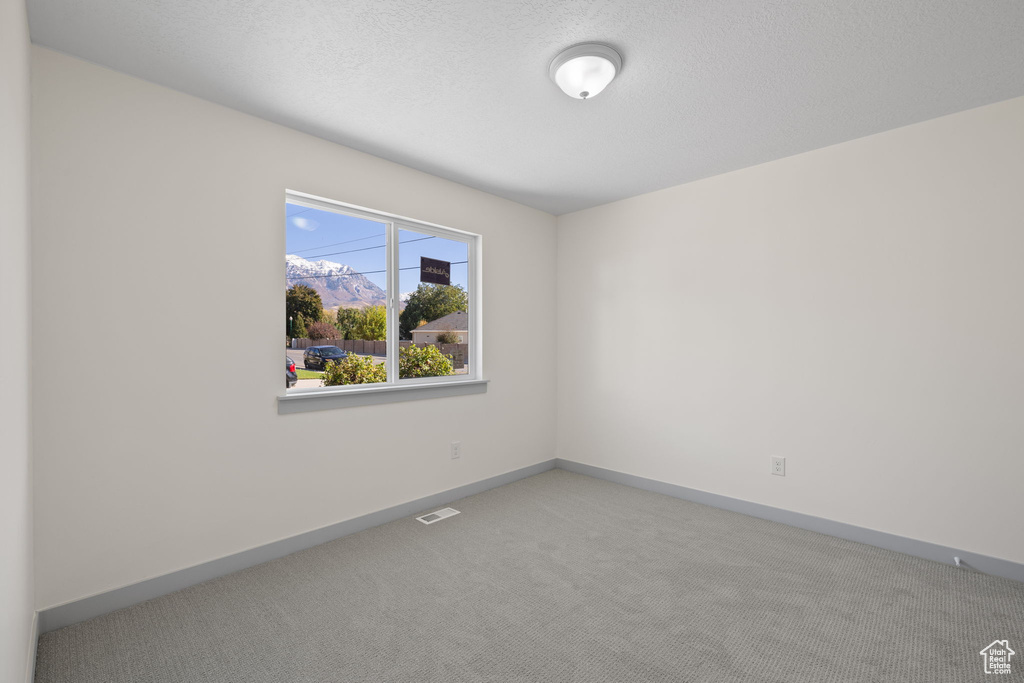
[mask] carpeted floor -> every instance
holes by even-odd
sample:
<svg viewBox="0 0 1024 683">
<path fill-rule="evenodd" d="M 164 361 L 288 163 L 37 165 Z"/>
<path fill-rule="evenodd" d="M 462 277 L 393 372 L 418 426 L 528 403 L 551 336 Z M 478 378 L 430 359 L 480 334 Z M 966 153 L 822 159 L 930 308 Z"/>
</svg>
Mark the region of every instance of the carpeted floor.
<svg viewBox="0 0 1024 683">
<path fill-rule="evenodd" d="M 1008 681 L 1024 678 L 1024 584 L 919 559 L 558 470 L 552 471 L 453 503 L 463 513 L 427 527 L 410 517 L 40 637 L 36 683 L 107 683 L 496 682 L 593 683 L 665 681 L 824 682 L 894 681 L 931 683 L 986 680 L 980 650 L 996 639 L 1007 639 L 1018 654 Z"/>
</svg>

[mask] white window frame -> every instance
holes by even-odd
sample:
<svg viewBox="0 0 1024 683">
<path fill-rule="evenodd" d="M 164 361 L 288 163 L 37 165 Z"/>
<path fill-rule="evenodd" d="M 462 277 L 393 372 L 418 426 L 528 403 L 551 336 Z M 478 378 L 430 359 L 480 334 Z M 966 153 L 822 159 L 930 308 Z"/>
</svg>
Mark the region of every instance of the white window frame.
<svg viewBox="0 0 1024 683">
<path fill-rule="evenodd" d="M 481 235 L 440 225 L 287 189 L 285 203 L 371 220 L 386 225 L 387 339 L 387 381 L 383 383 L 324 387 L 284 389 L 286 393 L 278 395 L 278 413 L 289 413 L 486 392 L 487 381 L 483 377 L 482 314 L 481 310 L 482 288 L 481 268 L 483 239 Z M 398 234 L 403 228 L 424 234 L 462 242 L 467 245 L 467 284 L 469 304 L 469 324 L 468 373 L 439 377 L 398 379 L 399 342 L 399 301 Z"/>
</svg>

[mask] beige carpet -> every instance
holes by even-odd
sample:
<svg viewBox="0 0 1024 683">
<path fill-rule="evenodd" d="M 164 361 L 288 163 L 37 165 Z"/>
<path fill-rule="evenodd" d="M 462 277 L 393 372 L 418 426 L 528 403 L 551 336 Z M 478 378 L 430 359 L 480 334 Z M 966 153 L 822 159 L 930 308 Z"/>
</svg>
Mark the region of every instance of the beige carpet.
<svg viewBox="0 0 1024 683">
<path fill-rule="evenodd" d="M 37 683 L 298 682 L 644 682 L 648 681 L 921 682 L 987 681 L 979 651 L 995 639 L 1007 639 L 1018 653 L 1007 681 L 1024 680 L 1024 584 L 976 573 L 562 471 L 555 470 L 456 502 L 462 514 L 429 526 L 404 519 L 43 636 L 38 649 Z"/>
</svg>

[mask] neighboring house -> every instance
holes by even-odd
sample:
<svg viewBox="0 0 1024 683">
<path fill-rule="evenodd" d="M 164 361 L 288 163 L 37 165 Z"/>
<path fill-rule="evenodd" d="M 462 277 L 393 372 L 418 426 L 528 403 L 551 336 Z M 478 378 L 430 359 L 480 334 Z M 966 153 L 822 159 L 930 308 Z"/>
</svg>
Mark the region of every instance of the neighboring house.
<svg viewBox="0 0 1024 683">
<path fill-rule="evenodd" d="M 459 343 L 468 343 L 469 337 L 469 324 L 468 313 L 459 311 L 428 322 L 412 331 L 412 340 L 415 344 L 430 343 L 435 343 L 438 335 L 449 330 L 459 336 Z"/>
<path fill-rule="evenodd" d="M 985 659 L 984 674 L 1010 674 L 1011 666 L 1010 658 L 1016 654 L 1009 646 L 1008 640 L 996 640 L 981 651 L 980 653 Z"/>
</svg>

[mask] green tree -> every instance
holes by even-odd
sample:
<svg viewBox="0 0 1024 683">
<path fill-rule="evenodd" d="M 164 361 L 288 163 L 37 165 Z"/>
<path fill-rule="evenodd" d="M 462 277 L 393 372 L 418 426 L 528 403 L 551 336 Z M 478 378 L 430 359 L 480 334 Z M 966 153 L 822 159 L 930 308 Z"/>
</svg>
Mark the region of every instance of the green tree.
<svg viewBox="0 0 1024 683">
<path fill-rule="evenodd" d="M 450 356 L 443 355 L 436 345 L 419 346 L 411 345 L 400 349 L 399 356 L 399 377 L 403 379 L 408 378 L 440 376 L 453 375 L 453 367 Z"/>
<path fill-rule="evenodd" d="M 420 283 L 415 292 L 411 294 L 405 308 L 399 316 L 400 338 L 405 339 L 411 339 L 411 332 L 423 321 L 432 321 L 454 312 L 468 310 L 468 293 L 459 285 L 443 285 Z"/>
<path fill-rule="evenodd" d="M 339 308 L 336 315 L 336 326 L 342 339 L 356 339 L 355 334 L 362 312 L 356 308 Z"/>
<path fill-rule="evenodd" d="M 387 325 L 386 308 L 382 305 L 369 306 L 361 311 L 358 320 L 355 331 L 355 338 L 366 340 L 386 340 Z"/>
<path fill-rule="evenodd" d="M 302 313 L 298 313 L 294 320 L 293 335 L 297 338 L 307 338 L 308 333 L 305 322 L 305 318 Z"/>
<path fill-rule="evenodd" d="M 286 291 L 286 328 L 289 324 L 288 317 L 295 318 L 295 324 L 297 328 L 297 318 L 300 313 L 307 324 L 320 320 L 323 308 L 320 296 L 315 290 L 304 284 L 295 284 Z M 294 336 L 303 337 L 306 335 L 299 335 L 296 329 Z M 286 334 L 293 334 L 292 330 L 286 329 Z"/>
</svg>

